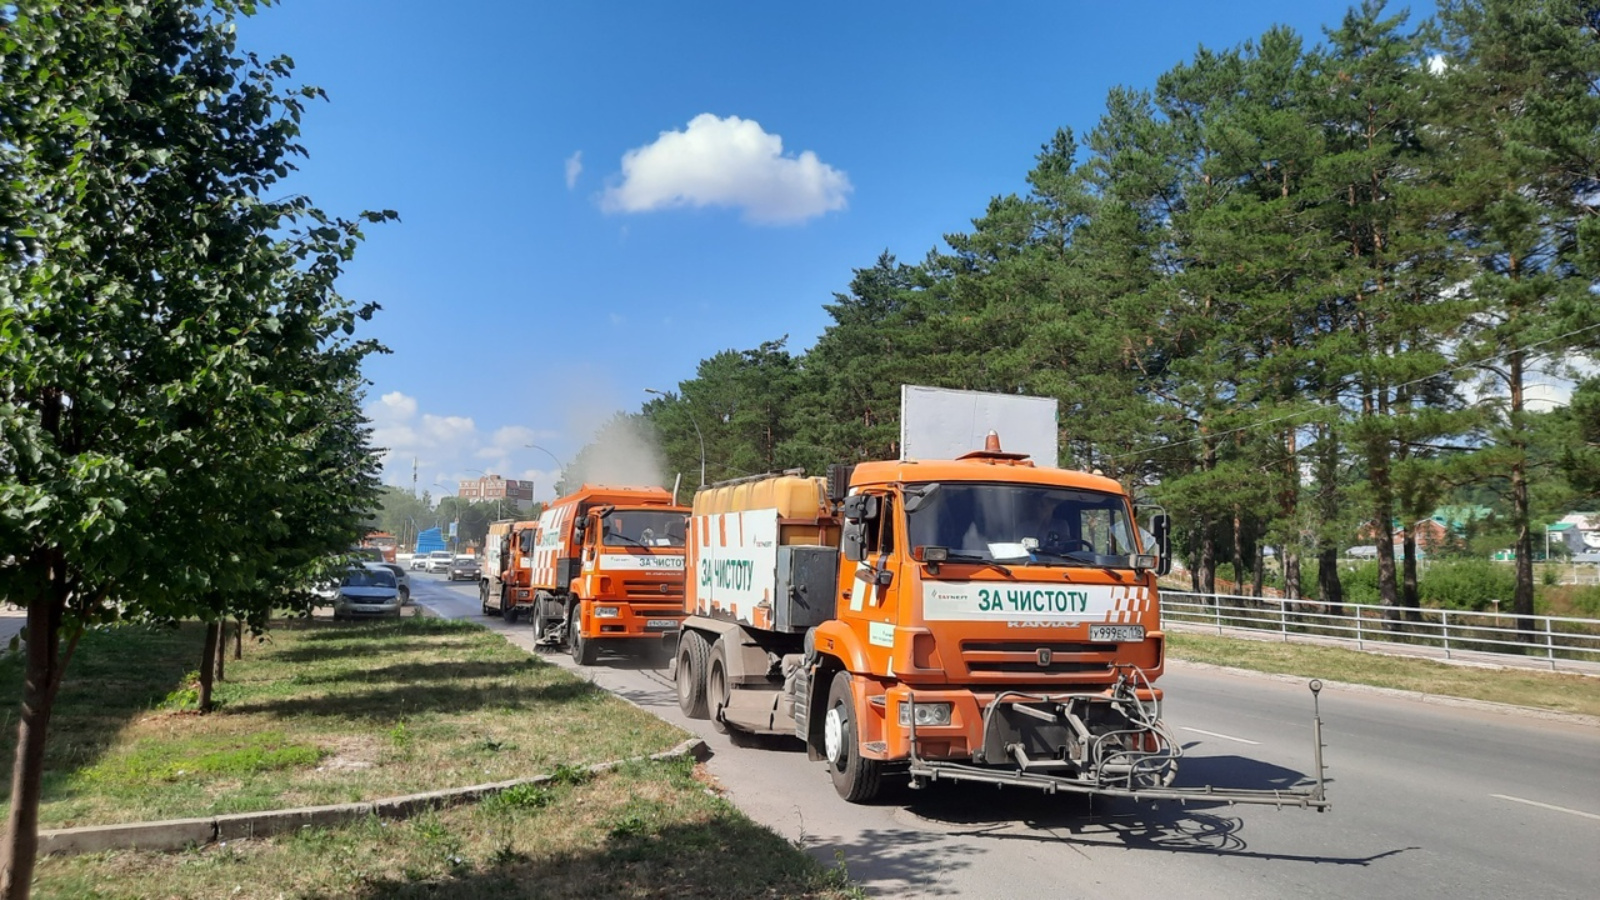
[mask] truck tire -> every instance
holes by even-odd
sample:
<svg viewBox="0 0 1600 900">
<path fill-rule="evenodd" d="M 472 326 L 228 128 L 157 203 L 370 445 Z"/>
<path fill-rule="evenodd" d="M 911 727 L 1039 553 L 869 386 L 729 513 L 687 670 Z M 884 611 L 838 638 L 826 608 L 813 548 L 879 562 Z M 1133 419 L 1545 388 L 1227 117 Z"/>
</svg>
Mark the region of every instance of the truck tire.
<svg viewBox="0 0 1600 900">
<path fill-rule="evenodd" d="M 594 664 L 598 657 L 598 646 L 594 640 L 584 638 L 581 632 L 581 624 L 579 606 L 575 601 L 569 609 L 567 634 L 569 651 L 573 659 L 580 665 L 588 666 Z"/>
<path fill-rule="evenodd" d="M 675 679 L 680 709 L 690 719 L 705 719 L 709 716 L 705 678 L 709 654 L 709 647 L 703 636 L 697 632 L 685 630 L 680 636 L 675 675 Z"/>
<path fill-rule="evenodd" d="M 728 704 L 731 692 L 727 670 L 727 641 L 724 637 L 719 639 L 711 646 L 703 680 L 704 697 L 712 727 L 715 731 L 725 734 L 729 733 L 729 727 L 720 717 L 720 712 Z"/>
<path fill-rule="evenodd" d="M 489 605 L 489 598 L 490 594 L 488 581 L 480 582 L 480 597 L 482 614 L 487 617 L 498 614 L 498 610 L 493 610 Z"/>
<path fill-rule="evenodd" d="M 881 790 L 883 766 L 882 761 L 863 758 L 860 754 L 859 737 L 859 711 L 855 709 L 850 674 L 841 670 L 835 674 L 830 688 L 824 720 L 824 749 L 828 767 L 837 792 L 848 802 L 865 803 L 876 799 Z"/>
<path fill-rule="evenodd" d="M 536 650 L 548 650 L 547 642 L 550 631 L 547 618 L 543 614 L 543 601 L 536 601 L 531 614 L 534 639 L 534 646 Z"/>
<path fill-rule="evenodd" d="M 503 587 L 500 596 L 500 614 L 507 625 L 514 625 L 518 618 L 520 611 L 514 601 L 508 602 L 509 590 Z"/>
</svg>

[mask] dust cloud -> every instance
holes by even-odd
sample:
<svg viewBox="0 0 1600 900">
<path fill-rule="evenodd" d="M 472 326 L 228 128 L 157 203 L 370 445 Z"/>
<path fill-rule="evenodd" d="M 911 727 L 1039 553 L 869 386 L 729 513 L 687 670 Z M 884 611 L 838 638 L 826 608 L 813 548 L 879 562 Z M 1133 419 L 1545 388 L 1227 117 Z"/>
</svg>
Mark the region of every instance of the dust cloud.
<svg viewBox="0 0 1600 900">
<path fill-rule="evenodd" d="M 582 449 L 569 469 L 563 473 L 564 487 L 569 491 L 584 483 L 617 486 L 664 486 L 670 489 L 670 484 L 664 484 L 664 459 L 648 421 L 638 417 L 619 414 L 598 429 L 592 441 Z"/>
</svg>

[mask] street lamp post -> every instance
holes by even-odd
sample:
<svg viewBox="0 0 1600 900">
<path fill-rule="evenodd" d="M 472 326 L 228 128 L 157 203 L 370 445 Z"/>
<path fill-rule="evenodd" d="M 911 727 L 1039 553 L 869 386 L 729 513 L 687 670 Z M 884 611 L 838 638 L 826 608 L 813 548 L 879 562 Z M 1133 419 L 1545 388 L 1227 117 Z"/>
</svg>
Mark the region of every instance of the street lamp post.
<svg viewBox="0 0 1600 900">
<path fill-rule="evenodd" d="M 529 443 L 524 445 L 524 447 L 541 451 L 551 458 L 558 465 L 560 472 L 560 477 L 564 477 L 567 466 L 563 461 L 552 452 L 538 445 Z M 555 490 L 555 486 L 553 483 L 552 487 L 553 493 Z"/>
<path fill-rule="evenodd" d="M 700 487 L 704 487 L 706 483 L 706 477 L 705 473 L 706 463 L 705 447 L 702 433 L 692 412 L 685 401 L 685 411 L 696 431 L 700 453 Z M 644 388 L 644 392 L 664 397 L 670 397 L 667 393 L 656 389 Z"/>
</svg>

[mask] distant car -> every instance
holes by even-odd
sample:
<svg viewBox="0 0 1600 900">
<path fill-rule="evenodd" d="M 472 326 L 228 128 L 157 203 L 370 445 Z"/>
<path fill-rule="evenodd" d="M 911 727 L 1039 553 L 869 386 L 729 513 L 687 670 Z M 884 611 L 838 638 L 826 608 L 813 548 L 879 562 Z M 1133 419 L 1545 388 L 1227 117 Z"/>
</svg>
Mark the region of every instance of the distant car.
<svg viewBox="0 0 1600 900">
<path fill-rule="evenodd" d="M 428 554 L 422 553 L 417 553 L 412 556 L 409 561 L 409 568 L 412 570 L 427 570 L 429 558 Z"/>
<path fill-rule="evenodd" d="M 397 617 L 401 615 L 402 605 L 394 573 L 384 564 L 369 563 L 359 567 L 351 567 L 344 572 L 333 607 L 335 620 L 370 616 Z"/>
<path fill-rule="evenodd" d="M 396 563 L 383 563 L 379 564 L 394 573 L 396 579 L 398 591 L 402 605 L 409 604 L 411 592 L 410 588 L 409 575 L 405 568 Z"/>
<path fill-rule="evenodd" d="M 452 562 L 448 571 L 449 580 L 478 580 L 481 575 L 480 566 L 475 556 L 457 556 Z"/>
<path fill-rule="evenodd" d="M 441 550 L 428 553 L 426 571 L 433 573 L 449 572 L 448 571 L 454 556 L 448 551 Z"/>
</svg>

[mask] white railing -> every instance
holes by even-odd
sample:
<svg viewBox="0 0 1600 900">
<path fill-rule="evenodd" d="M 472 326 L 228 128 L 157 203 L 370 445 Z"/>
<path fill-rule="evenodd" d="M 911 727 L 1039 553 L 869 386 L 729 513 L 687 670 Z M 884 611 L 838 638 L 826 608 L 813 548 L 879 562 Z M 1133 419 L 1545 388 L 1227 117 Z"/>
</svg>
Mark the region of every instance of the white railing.
<svg viewBox="0 0 1600 900">
<path fill-rule="evenodd" d="M 1344 604 L 1337 606 L 1312 600 L 1298 600 L 1165 590 L 1161 592 L 1163 627 L 1178 625 L 1226 634 L 1230 631 L 1276 635 L 1280 640 L 1347 644 L 1363 650 L 1371 646 L 1454 659 L 1481 659 L 1508 664 L 1530 665 L 1600 674 L 1600 620 L 1538 615 L 1531 616 L 1443 609 L 1412 610 L 1396 607 Z"/>
</svg>

